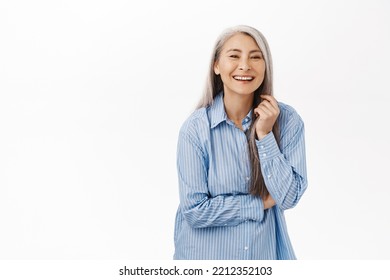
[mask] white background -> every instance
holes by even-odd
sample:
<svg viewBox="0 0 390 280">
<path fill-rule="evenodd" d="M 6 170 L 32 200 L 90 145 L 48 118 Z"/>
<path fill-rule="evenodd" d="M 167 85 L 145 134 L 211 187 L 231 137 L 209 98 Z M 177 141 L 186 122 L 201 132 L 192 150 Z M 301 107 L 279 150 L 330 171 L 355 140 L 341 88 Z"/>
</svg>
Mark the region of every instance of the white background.
<svg viewBox="0 0 390 280">
<path fill-rule="evenodd" d="M 275 98 L 293 106 L 305 120 L 309 186 L 299 205 L 286 213 L 290 236 L 299 259 L 390 259 L 389 167 L 388 163 L 390 138 L 388 130 L 390 43 L 390 5 L 388 1 L 109 1 L 70 0 L 66 1 L 2 1 L 0 5 L 0 259 L 172 259 L 174 217 L 179 202 L 175 159 L 178 130 L 201 96 L 212 47 L 216 38 L 224 28 L 239 24 L 251 25 L 259 29 L 268 40 L 274 60 Z"/>
</svg>

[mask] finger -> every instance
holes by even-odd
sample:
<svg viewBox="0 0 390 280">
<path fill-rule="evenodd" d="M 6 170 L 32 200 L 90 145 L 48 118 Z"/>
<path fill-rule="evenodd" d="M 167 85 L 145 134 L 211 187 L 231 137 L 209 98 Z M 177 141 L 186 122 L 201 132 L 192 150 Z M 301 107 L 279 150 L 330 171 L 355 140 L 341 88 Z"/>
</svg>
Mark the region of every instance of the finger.
<svg viewBox="0 0 390 280">
<path fill-rule="evenodd" d="M 276 99 L 271 95 L 267 94 L 263 94 L 259 96 L 263 99 L 265 99 L 271 102 L 271 101 L 275 101 L 276 103 Z"/>
<path fill-rule="evenodd" d="M 255 107 L 254 112 L 255 114 L 258 118 L 263 119 L 267 118 L 270 114 L 268 110 L 267 112 L 264 108 L 264 106 L 260 106 L 256 108 Z"/>
<path fill-rule="evenodd" d="M 261 110 L 257 107 L 253 110 L 253 111 L 256 117 L 259 117 L 260 115 Z"/>
<path fill-rule="evenodd" d="M 271 116 L 275 113 L 273 113 L 274 109 L 272 108 L 272 104 L 271 106 L 266 100 L 266 103 L 268 103 L 268 106 L 263 102 L 259 104 L 258 108 L 262 110 L 266 115 L 267 116 Z"/>
<path fill-rule="evenodd" d="M 273 107 L 277 110 L 279 110 L 279 108 L 278 104 L 276 100 L 273 96 L 267 95 L 261 95 L 262 99 L 263 99 L 262 102 L 269 102 L 272 106 Z"/>
<path fill-rule="evenodd" d="M 276 109 L 268 100 L 264 100 L 259 104 L 261 104 L 268 109 L 271 113 L 275 115 L 276 114 L 278 113 L 277 107 Z"/>
<path fill-rule="evenodd" d="M 266 100 L 270 102 L 275 108 L 278 108 L 278 104 L 277 101 L 273 96 L 269 95 L 260 95 L 261 98 Z"/>
</svg>

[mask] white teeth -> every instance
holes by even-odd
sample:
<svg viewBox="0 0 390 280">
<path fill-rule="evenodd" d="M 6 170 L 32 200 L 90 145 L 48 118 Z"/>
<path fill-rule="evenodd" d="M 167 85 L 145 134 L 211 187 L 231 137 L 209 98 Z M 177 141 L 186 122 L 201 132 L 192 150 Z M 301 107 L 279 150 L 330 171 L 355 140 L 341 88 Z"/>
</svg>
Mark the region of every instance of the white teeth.
<svg viewBox="0 0 390 280">
<path fill-rule="evenodd" d="M 253 77 L 249 77 L 239 76 L 234 76 L 234 79 L 244 81 L 248 81 L 253 80 Z"/>
</svg>

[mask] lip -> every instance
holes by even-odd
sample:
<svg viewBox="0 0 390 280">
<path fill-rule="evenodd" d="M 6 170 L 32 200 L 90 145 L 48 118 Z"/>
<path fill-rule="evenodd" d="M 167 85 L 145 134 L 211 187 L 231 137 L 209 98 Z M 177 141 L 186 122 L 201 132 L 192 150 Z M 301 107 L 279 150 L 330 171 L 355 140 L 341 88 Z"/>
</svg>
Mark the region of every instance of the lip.
<svg viewBox="0 0 390 280">
<path fill-rule="evenodd" d="M 232 78 L 237 81 L 240 82 L 250 82 L 254 80 L 255 78 L 254 76 L 250 75 L 233 75 Z"/>
</svg>

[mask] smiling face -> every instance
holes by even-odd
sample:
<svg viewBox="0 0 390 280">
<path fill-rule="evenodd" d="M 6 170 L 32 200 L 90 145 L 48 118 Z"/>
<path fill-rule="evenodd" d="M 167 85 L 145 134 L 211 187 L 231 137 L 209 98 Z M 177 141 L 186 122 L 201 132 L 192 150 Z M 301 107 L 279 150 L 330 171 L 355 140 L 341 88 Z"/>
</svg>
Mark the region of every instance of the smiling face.
<svg viewBox="0 0 390 280">
<path fill-rule="evenodd" d="M 224 88 L 224 93 L 229 95 L 233 94 L 244 95 L 251 95 L 263 83 L 265 72 L 265 62 L 260 49 L 255 41 L 251 36 L 241 33 L 237 33 L 228 39 L 223 45 L 219 56 L 214 65 L 214 71 L 216 75 L 220 75 Z"/>
</svg>

